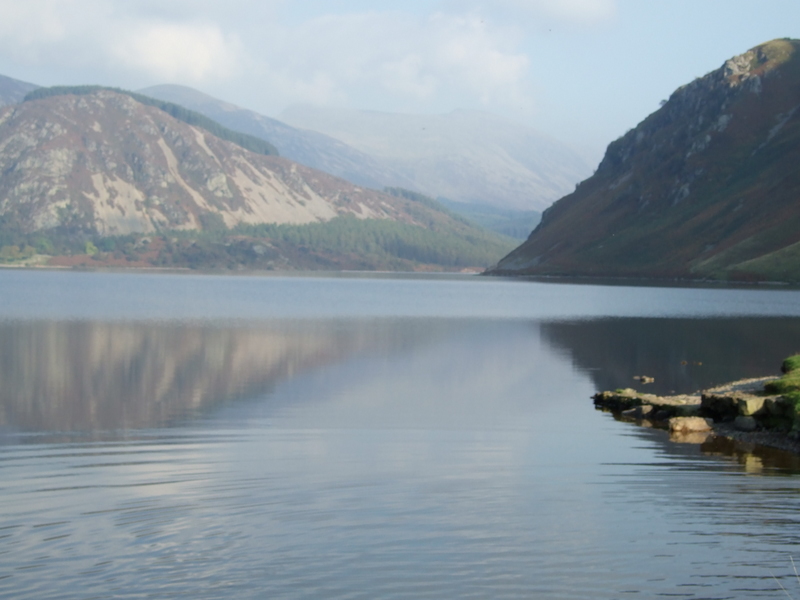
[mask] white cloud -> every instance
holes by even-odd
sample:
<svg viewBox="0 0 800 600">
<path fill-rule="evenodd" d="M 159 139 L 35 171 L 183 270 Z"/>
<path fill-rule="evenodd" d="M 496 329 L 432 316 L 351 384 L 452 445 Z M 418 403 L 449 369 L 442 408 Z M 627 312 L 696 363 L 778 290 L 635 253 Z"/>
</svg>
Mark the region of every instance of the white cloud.
<svg viewBox="0 0 800 600">
<path fill-rule="evenodd" d="M 196 82 L 229 76 L 243 51 L 235 35 L 224 33 L 219 26 L 209 20 L 200 22 L 188 17 L 193 12 L 184 10 L 170 18 L 164 7 L 159 11 L 146 11 L 148 1 L 119 3 L 112 0 L 28 0 L 24 2 L 0 0 L 0 52 L 24 64 L 47 65 L 52 68 L 80 68 L 101 71 L 125 70 L 147 76 Z M 172 3 L 173 9 L 185 3 L 179 0 Z"/>
<path fill-rule="evenodd" d="M 486 103 L 521 96 L 528 65 L 527 57 L 514 49 L 509 32 L 491 27 L 475 16 L 456 16 L 440 13 L 419 17 L 401 13 L 371 13 L 325 16 L 309 20 L 290 30 L 285 30 L 273 42 L 268 53 L 272 58 L 265 67 L 263 76 L 271 82 L 296 82 L 292 87 L 295 91 L 306 89 L 315 96 L 294 100 L 315 103 L 340 102 L 345 99 L 355 100 L 358 94 L 393 96 L 401 103 L 404 99 L 410 102 L 432 100 L 441 95 L 461 94 L 470 99 Z M 325 80 L 324 90 L 312 82 Z"/>
<path fill-rule="evenodd" d="M 15 65 L 14 72 L 18 77 L 24 65 L 54 75 L 59 83 L 100 83 L 128 87 L 170 82 L 199 86 L 209 91 L 229 89 L 226 99 L 264 111 L 276 111 L 293 102 L 325 104 L 376 105 L 386 109 L 448 110 L 455 105 L 528 104 L 529 59 L 520 48 L 520 29 L 483 20 L 475 14 L 382 9 L 356 13 L 324 13 L 325 5 L 277 0 L 151 0 L 0 0 L 0 62 Z M 570 5 L 591 0 L 567 0 Z M 499 0 L 523 5 L 522 0 Z"/>
<path fill-rule="evenodd" d="M 234 75 L 243 52 L 236 36 L 226 36 L 215 26 L 210 24 L 170 23 L 155 22 L 140 24 L 114 41 L 110 50 L 113 57 L 121 62 L 122 66 L 136 70 L 140 70 L 166 81 L 190 81 L 199 82 L 217 79 L 224 79 Z"/>
<path fill-rule="evenodd" d="M 529 63 L 527 56 L 504 47 L 501 32 L 494 32 L 478 17 L 447 18 L 438 14 L 434 19 L 439 34 L 433 48 L 435 65 L 437 69 L 443 76 L 450 75 L 450 79 L 460 79 L 460 83 L 478 93 L 484 104 L 499 99 L 497 95 L 504 95 L 512 92 L 518 97 Z"/>
</svg>

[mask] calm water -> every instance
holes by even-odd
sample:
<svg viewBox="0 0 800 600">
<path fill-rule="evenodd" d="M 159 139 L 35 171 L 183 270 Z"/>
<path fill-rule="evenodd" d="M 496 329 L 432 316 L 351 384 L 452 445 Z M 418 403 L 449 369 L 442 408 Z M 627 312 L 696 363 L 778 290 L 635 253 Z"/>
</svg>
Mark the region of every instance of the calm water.
<svg viewBox="0 0 800 600">
<path fill-rule="evenodd" d="M 689 391 L 736 378 L 774 374 L 783 357 L 800 349 L 800 292 L 546 284 L 463 277 L 211 277 L 0 271 L 0 596 L 10 598 L 539 598 L 786 598 L 777 581 L 800 599 L 789 557 L 800 558 L 800 463 L 789 455 L 717 441 L 698 446 L 671 442 L 664 432 L 633 427 L 594 410 L 589 396 L 598 389 L 633 386 L 633 374 L 655 375 L 654 392 Z"/>
</svg>

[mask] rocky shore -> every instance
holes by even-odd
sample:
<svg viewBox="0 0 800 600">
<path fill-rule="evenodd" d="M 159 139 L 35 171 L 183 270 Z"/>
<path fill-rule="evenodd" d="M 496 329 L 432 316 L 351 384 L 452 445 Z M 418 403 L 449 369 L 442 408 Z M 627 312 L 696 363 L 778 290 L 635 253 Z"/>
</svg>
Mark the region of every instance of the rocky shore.
<svg viewBox="0 0 800 600">
<path fill-rule="evenodd" d="M 633 422 L 642 426 L 668 429 L 674 441 L 688 443 L 704 443 L 714 436 L 727 438 L 744 443 L 776 448 L 800 455 L 800 428 L 795 405 L 789 398 L 779 394 L 771 394 L 765 391 L 765 384 L 776 381 L 776 376 L 737 381 L 689 395 L 660 396 L 639 392 L 630 388 L 599 392 L 592 397 L 596 408 L 611 412 L 619 419 Z"/>
</svg>

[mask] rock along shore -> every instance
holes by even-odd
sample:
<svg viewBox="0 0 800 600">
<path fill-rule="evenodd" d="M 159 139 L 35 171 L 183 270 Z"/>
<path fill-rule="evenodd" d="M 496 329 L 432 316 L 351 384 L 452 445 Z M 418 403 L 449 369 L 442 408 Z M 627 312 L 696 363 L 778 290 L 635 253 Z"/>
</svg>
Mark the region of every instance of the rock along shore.
<svg viewBox="0 0 800 600">
<path fill-rule="evenodd" d="M 660 396 L 638 392 L 630 388 L 599 392 L 592 397 L 596 408 L 614 413 L 616 417 L 648 427 L 669 429 L 671 439 L 678 442 L 703 443 L 713 436 L 721 436 L 737 440 L 786 450 L 800 455 L 800 425 L 794 403 L 780 394 L 769 394 L 764 391 L 764 385 L 777 379 L 775 376 L 737 381 L 689 395 Z"/>
</svg>

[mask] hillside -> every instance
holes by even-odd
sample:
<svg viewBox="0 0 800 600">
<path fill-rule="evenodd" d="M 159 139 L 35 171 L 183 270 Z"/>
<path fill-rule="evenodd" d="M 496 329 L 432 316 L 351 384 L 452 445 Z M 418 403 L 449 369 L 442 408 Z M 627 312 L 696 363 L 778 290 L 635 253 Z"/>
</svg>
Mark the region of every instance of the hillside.
<svg viewBox="0 0 800 600">
<path fill-rule="evenodd" d="M 227 128 L 201 114 L 174 103 L 164 101 L 121 89 L 94 85 L 84 85 L 80 86 L 57 86 L 45 88 L 37 88 L 26 95 L 22 101 L 38 100 L 55 96 L 72 95 L 89 95 L 99 91 L 109 91 L 129 96 L 139 103 L 148 106 L 153 106 L 182 122 L 198 127 L 217 137 L 234 143 L 245 149 L 259 154 L 272 155 L 279 155 L 277 149 L 266 140 Z"/>
<path fill-rule="evenodd" d="M 322 132 L 380 160 L 410 181 L 406 186 L 431 196 L 457 202 L 528 211 L 541 210 L 574 188 L 575 184 L 591 172 L 590 167 L 567 147 L 528 128 L 488 113 L 462 110 L 442 115 L 413 115 L 302 106 L 294 106 L 283 112 L 279 118 L 293 126 Z"/>
<path fill-rule="evenodd" d="M 800 281 L 800 100 L 800 40 L 774 40 L 726 61 L 722 67 L 676 90 L 659 110 L 609 146 L 596 173 L 546 211 L 540 224 L 526 242 L 503 259 L 490 273 L 520 275 L 617 276 L 696 279 Z"/>
<path fill-rule="evenodd" d="M 11 78 L 6 76 L 0 75 L 0 107 L 21 102 L 26 95 L 40 86 Z"/>
<path fill-rule="evenodd" d="M 362 268 L 475 267 L 508 250 L 508 241 L 490 235 L 433 206 L 363 188 L 280 157 L 257 154 L 215 136 L 201 127 L 180 121 L 160 108 L 144 104 L 128 94 L 100 88 L 82 95 L 66 94 L 49 96 L 0 109 L 0 262 L 23 261 L 37 253 L 82 255 L 81 261 L 66 264 L 254 268 Z"/>
<path fill-rule="evenodd" d="M 139 90 L 142 94 L 180 105 L 202 114 L 227 127 L 268 141 L 276 146 L 281 155 L 301 164 L 323 171 L 362 186 L 380 189 L 386 186 L 408 187 L 411 183 L 408 179 L 385 165 L 375 158 L 357 150 L 338 140 L 318 132 L 294 128 L 282 122 L 220 100 L 188 87 L 177 85 L 160 85 Z"/>
</svg>

